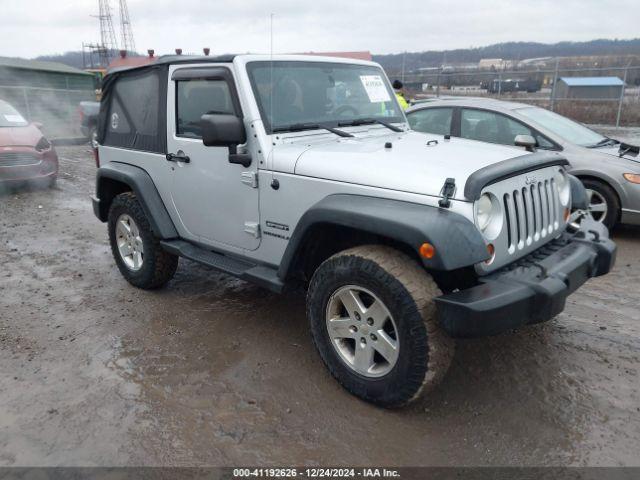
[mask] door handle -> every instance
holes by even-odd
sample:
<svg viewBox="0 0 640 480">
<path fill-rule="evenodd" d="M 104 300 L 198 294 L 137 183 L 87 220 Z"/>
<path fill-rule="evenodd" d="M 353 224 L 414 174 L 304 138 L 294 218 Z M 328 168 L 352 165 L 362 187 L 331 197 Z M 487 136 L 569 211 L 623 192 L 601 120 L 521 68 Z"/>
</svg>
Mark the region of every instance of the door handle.
<svg viewBox="0 0 640 480">
<path fill-rule="evenodd" d="M 171 162 L 175 162 L 190 163 L 190 158 L 183 153 L 185 152 L 179 151 L 175 154 L 171 153 L 167 153 L 166 156 L 166 160 Z"/>
</svg>

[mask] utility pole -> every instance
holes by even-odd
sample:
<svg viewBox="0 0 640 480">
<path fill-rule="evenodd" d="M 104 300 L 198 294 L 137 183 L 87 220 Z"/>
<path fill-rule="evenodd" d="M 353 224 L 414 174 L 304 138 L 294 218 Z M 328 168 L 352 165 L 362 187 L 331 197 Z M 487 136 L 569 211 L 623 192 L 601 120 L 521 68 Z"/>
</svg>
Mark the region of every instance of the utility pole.
<svg viewBox="0 0 640 480">
<path fill-rule="evenodd" d="M 101 42 L 99 53 L 100 55 L 102 65 L 106 67 L 113 56 L 114 51 L 118 49 L 113 23 L 110 4 L 109 0 L 99 0 L 99 15 Z"/>
<path fill-rule="evenodd" d="M 552 88 L 550 96 L 550 109 L 551 111 L 555 111 L 556 96 L 556 90 L 559 73 L 559 59 L 560 58 L 556 57 L 554 75 Z"/>
</svg>

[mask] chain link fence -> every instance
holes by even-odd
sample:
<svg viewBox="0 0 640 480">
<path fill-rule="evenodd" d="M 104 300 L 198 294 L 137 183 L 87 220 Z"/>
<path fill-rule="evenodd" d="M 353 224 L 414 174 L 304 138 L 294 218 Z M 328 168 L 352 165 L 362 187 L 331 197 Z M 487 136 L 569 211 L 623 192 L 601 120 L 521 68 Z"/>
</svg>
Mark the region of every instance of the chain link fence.
<svg viewBox="0 0 640 480">
<path fill-rule="evenodd" d="M 18 86 L 0 86 L 0 99 L 4 100 L 9 103 L 21 113 L 29 122 L 41 122 L 43 131 L 49 138 L 56 139 L 81 137 L 80 126 L 80 118 L 78 108 L 81 101 L 95 100 L 95 92 L 85 89 L 81 90 L 73 89 Z"/>
<path fill-rule="evenodd" d="M 403 75 L 391 74 L 391 79 L 401 77 L 411 97 L 416 100 L 432 97 L 451 96 L 466 96 L 494 98 L 531 104 L 546 108 L 583 123 L 622 126 L 640 126 L 640 66 L 594 68 L 559 68 L 557 62 L 555 68 L 501 70 L 459 69 L 452 67 L 431 68 Z M 565 83 L 563 79 L 571 79 L 577 77 L 589 77 L 591 85 L 580 87 L 570 85 L 571 81 Z"/>
</svg>

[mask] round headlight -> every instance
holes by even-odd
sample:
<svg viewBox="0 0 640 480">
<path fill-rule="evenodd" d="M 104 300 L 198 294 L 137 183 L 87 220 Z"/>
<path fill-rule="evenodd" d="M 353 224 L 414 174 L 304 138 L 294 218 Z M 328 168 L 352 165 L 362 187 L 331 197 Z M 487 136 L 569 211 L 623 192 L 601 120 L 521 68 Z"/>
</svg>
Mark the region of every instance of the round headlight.
<svg viewBox="0 0 640 480">
<path fill-rule="evenodd" d="M 563 206 L 568 207 L 570 202 L 571 193 L 570 191 L 571 189 L 569 179 L 564 171 L 560 170 L 554 177 L 559 196 L 560 201 Z"/>
<path fill-rule="evenodd" d="M 493 203 L 490 196 L 487 194 L 483 194 L 477 202 L 476 205 L 476 217 L 477 225 L 480 230 L 484 232 L 489 225 L 491 221 L 493 208 Z"/>
<path fill-rule="evenodd" d="M 485 193 L 477 200 L 474 207 L 475 212 L 475 221 L 477 226 L 487 240 L 491 241 L 498 237 L 501 231 L 503 224 L 503 218 L 502 209 L 499 201 L 495 195 L 489 193 Z"/>
</svg>

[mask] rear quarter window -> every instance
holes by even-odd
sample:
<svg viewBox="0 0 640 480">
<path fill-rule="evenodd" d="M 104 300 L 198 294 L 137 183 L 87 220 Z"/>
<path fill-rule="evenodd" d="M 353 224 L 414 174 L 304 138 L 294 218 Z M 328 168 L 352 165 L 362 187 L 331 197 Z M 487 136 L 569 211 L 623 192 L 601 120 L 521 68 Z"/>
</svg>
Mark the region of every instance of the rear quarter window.
<svg viewBox="0 0 640 480">
<path fill-rule="evenodd" d="M 165 153 L 166 147 L 166 82 L 166 71 L 158 69 L 150 69 L 139 72 L 125 73 L 116 78 L 110 86 L 107 94 L 108 102 L 104 119 L 104 132 L 103 145 L 120 147 L 150 152 Z"/>
</svg>

